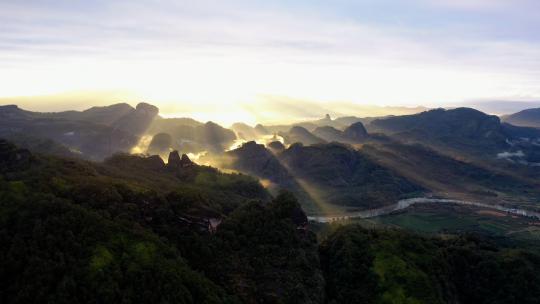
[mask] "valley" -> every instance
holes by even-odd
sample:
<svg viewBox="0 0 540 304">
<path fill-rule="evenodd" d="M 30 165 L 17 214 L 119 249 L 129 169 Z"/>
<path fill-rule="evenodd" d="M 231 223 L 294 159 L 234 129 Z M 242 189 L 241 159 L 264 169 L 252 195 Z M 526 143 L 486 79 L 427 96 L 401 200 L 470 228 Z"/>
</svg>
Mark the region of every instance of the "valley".
<svg viewBox="0 0 540 304">
<path fill-rule="evenodd" d="M 457 200 L 453 199 L 430 198 L 424 197 L 419 197 L 417 198 L 403 199 L 392 205 L 386 206 L 379 208 L 333 215 L 315 216 L 309 216 L 308 219 L 317 222 L 325 223 L 344 220 L 371 218 L 383 216 L 421 204 L 446 205 L 448 204 L 467 207 L 472 206 L 486 211 L 486 214 L 499 214 L 523 217 L 535 220 L 540 220 L 540 212 L 493 204 Z"/>
<path fill-rule="evenodd" d="M 0 304 L 540 304 L 540 31 L 540 0 L 346 0 L 328 1 L 198 0 L 105 0 L 84 1 L 48 0 L 0 1 Z"/>
</svg>

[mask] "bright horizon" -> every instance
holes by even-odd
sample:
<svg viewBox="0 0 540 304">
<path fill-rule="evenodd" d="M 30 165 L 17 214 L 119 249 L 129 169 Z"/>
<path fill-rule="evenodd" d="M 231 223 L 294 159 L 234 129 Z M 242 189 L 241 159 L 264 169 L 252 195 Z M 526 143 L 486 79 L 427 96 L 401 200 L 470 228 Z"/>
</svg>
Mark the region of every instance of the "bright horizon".
<svg viewBox="0 0 540 304">
<path fill-rule="evenodd" d="M 167 116 L 188 116 L 196 112 L 203 116 L 252 122 L 275 119 L 280 109 L 267 109 L 286 102 L 308 101 L 325 109 L 344 108 L 342 104 L 392 106 L 422 106 L 431 107 L 473 104 L 479 101 L 540 101 L 540 32 L 540 2 L 529 0 L 508 1 L 502 0 L 441 1 L 429 0 L 393 1 L 282 1 L 219 1 L 138 1 L 26 1 L 22 3 L 0 2 L 0 84 L 0 105 L 13 101 L 32 110 L 50 109 L 55 110 L 80 109 L 119 102 L 134 103 L 144 101 L 157 105 Z"/>
</svg>

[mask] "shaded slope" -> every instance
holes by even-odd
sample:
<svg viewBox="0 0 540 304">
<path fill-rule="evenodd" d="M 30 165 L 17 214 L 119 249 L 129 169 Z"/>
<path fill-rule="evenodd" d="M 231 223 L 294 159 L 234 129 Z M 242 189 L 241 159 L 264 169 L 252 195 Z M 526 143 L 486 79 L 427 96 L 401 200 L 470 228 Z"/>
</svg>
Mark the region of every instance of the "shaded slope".
<svg viewBox="0 0 540 304">
<path fill-rule="evenodd" d="M 422 190 L 422 188 L 408 181 L 404 178 L 370 160 L 367 156 L 345 145 L 339 144 L 325 144 L 306 146 L 295 144 L 281 152 L 273 154 L 262 145 L 248 143 L 238 149 L 228 152 L 231 157 L 227 165 L 234 169 L 248 173 L 263 179 L 271 181 L 278 188 L 284 188 L 294 192 L 299 197 L 305 209 L 311 213 L 339 213 L 347 209 L 364 209 L 394 203 L 399 199 Z"/>
<path fill-rule="evenodd" d="M 16 139 L 21 136 L 31 136 L 40 139 L 52 140 L 67 147 L 82 157 L 93 159 L 102 159 L 118 151 L 127 152 L 137 144 L 141 135 L 148 127 L 157 114 L 157 108 L 147 104 L 139 104 L 135 110 L 126 104 L 119 104 L 108 107 L 94 108 L 81 112 L 72 111 L 56 113 L 41 113 L 26 111 L 14 106 L 6 106 L 0 107 L 0 137 Z"/>
<path fill-rule="evenodd" d="M 539 198 L 540 192 L 535 190 L 539 185 L 531 180 L 506 174 L 501 170 L 478 165 L 449 157 L 427 147 L 418 144 L 408 145 L 393 141 L 373 143 L 362 146 L 362 151 L 375 161 L 379 163 L 392 168 L 403 175 L 437 194 L 447 197 L 456 197 L 484 201 L 491 203 L 496 200 L 501 201 L 515 201 L 521 203 Z"/>
<path fill-rule="evenodd" d="M 301 144 L 309 145 L 321 143 L 325 143 L 325 140 L 314 135 L 309 131 L 305 128 L 300 126 L 294 126 L 287 132 L 281 132 L 278 134 L 284 138 L 286 144 L 303 143 Z"/>
<path fill-rule="evenodd" d="M 279 158 L 293 176 L 306 182 L 316 189 L 323 202 L 333 205 L 351 208 L 370 208 L 392 203 L 403 197 L 422 190 L 422 188 L 408 181 L 394 172 L 375 163 L 360 152 L 341 144 L 327 144 L 310 146 L 294 145 L 280 154 Z"/>
<path fill-rule="evenodd" d="M 533 109 L 528 109 L 509 115 L 503 117 L 503 121 L 511 124 L 517 126 L 540 128 L 540 108 L 535 108 Z"/>
<path fill-rule="evenodd" d="M 406 142 L 419 142 L 434 148 L 445 153 L 487 159 L 493 161 L 509 153 L 523 155 L 519 160 L 509 160 L 526 165 L 536 163 L 540 149 L 540 132 L 534 129 L 519 127 L 501 123 L 497 116 L 491 116 L 470 108 L 459 108 L 451 110 L 438 109 L 414 115 L 399 116 L 376 120 L 370 123 L 370 129 L 377 132 L 382 132 L 390 135 L 394 138 Z"/>
</svg>

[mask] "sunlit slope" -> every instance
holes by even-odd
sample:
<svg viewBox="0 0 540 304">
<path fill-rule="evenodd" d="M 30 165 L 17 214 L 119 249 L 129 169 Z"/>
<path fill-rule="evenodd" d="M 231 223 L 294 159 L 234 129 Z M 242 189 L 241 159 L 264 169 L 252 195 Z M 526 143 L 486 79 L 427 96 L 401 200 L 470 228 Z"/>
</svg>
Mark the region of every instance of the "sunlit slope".
<svg viewBox="0 0 540 304">
<path fill-rule="evenodd" d="M 510 202 L 522 205 L 534 204 L 540 198 L 539 181 L 514 174 L 506 174 L 504 169 L 477 163 L 456 159 L 419 144 L 404 144 L 388 139 L 383 141 L 373 141 L 362 146 L 361 151 L 377 162 L 393 169 L 400 174 L 430 190 L 433 194 L 448 197 L 459 198 L 489 202 Z"/>
<path fill-rule="evenodd" d="M 229 152 L 229 161 L 227 165 L 234 169 L 250 173 L 262 179 L 267 180 L 279 187 L 289 189 L 298 194 L 308 211 L 312 213 L 325 213 L 338 214 L 346 211 L 378 207 L 394 203 L 400 199 L 420 193 L 425 189 L 411 182 L 394 171 L 373 162 L 365 155 L 349 146 L 337 143 L 306 146 L 297 143 L 280 152 L 272 153 L 262 145 L 247 143 L 238 149 Z"/>
</svg>

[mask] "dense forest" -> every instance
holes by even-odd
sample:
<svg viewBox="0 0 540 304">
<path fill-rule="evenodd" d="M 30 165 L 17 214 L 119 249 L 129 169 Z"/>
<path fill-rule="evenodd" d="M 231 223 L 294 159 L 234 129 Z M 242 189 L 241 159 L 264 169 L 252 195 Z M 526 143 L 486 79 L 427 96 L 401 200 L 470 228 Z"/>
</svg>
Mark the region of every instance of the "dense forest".
<svg viewBox="0 0 540 304">
<path fill-rule="evenodd" d="M 396 229 L 367 229 L 356 225 L 312 227 L 293 194 L 282 192 L 273 198 L 254 178 L 240 174 L 225 174 L 213 168 L 194 164 L 187 157 L 172 153 L 166 165 L 161 158 L 119 154 L 99 163 L 66 157 L 36 154 L 5 141 L 0 141 L 0 303 L 537 303 L 540 296 L 540 255 L 526 248 L 513 248 L 476 235 L 422 236 Z"/>
</svg>

